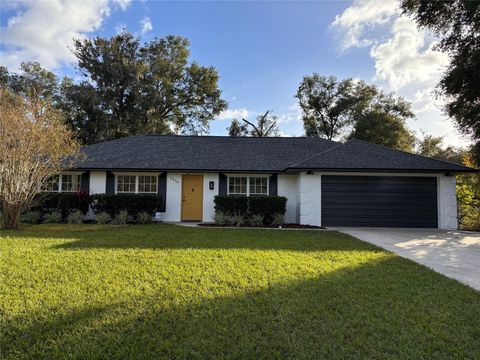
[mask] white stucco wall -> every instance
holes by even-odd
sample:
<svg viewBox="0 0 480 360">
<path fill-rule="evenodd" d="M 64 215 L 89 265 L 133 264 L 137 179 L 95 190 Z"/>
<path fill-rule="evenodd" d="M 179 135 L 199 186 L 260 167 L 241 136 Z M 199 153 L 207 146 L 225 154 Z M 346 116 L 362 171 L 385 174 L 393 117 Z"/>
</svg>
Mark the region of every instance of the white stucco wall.
<svg viewBox="0 0 480 360">
<path fill-rule="evenodd" d="M 321 226 L 321 172 L 310 174 L 303 172 L 299 174 L 278 174 L 278 195 L 288 197 L 285 218 L 286 223 L 297 223 Z M 446 176 L 442 174 L 423 174 L 401 173 L 397 174 L 375 173 L 323 173 L 323 175 L 380 176 L 422 176 L 437 177 L 438 227 L 442 229 L 457 229 L 457 213 L 456 180 L 454 176 Z M 166 207 L 166 211 L 161 214 L 161 221 L 181 221 L 181 203 L 182 173 L 167 173 Z M 219 173 L 204 173 L 203 194 L 203 222 L 214 222 L 214 196 L 218 194 L 219 186 Z M 106 193 L 106 171 L 90 171 L 90 193 L 95 194 Z M 214 190 L 209 189 L 209 181 L 214 181 Z"/>
<path fill-rule="evenodd" d="M 438 225 L 440 229 L 455 229 L 458 227 L 457 214 L 456 180 L 454 176 L 439 175 L 437 178 L 437 196 L 438 218 Z"/>
<path fill-rule="evenodd" d="M 180 221 L 181 213 L 181 200 L 182 178 L 182 174 L 178 173 L 172 173 L 168 172 L 166 182 L 167 180 L 166 191 L 166 211 L 161 214 L 161 221 Z"/>
<path fill-rule="evenodd" d="M 203 202 L 203 215 L 202 222 L 213 222 L 215 214 L 214 203 L 214 196 L 218 195 L 219 187 L 219 173 L 204 173 Z M 209 184 L 212 180 L 214 183 L 214 189 L 212 190 L 209 189 Z"/>
<path fill-rule="evenodd" d="M 312 174 L 308 174 L 305 172 L 299 173 L 298 182 L 298 191 L 299 213 L 299 220 L 300 224 L 321 226 L 321 175 L 317 173 Z"/>
<path fill-rule="evenodd" d="M 285 218 L 285 223 L 294 223 L 298 222 L 297 210 L 298 206 L 298 193 L 297 182 L 298 176 L 289 174 L 278 174 L 278 196 L 285 196 L 287 199 Z"/>
<path fill-rule="evenodd" d="M 91 171 L 90 174 L 90 186 L 89 184 L 90 189 L 89 189 L 91 194 L 104 194 L 106 191 L 106 172 L 104 171 Z"/>
</svg>

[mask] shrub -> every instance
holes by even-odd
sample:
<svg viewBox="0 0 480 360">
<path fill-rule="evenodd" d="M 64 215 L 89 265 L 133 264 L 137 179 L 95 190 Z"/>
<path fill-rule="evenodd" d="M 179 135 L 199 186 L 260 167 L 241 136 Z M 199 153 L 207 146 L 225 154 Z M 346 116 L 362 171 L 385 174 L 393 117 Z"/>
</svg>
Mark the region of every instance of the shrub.
<svg viewBox="0 0 480 360">
<path fill-rule="evenodd" d="M 282 196 L 255 196 L 251 197 L 250 196 L 249 211 L 252 214 L 260 214 L 269 217 L 273 220 L 274 214 L 285 214 L 286 210 L 286 205 L 287 199 Z"/>
<path fill-rule="evenodd" d="M 215 196 L 214 200 L 215 206 L 215 210 L 223 212 L 225 215 L 229 215 L 231 216 L 237 214 L 247 215 L 248 211 L 249 201 L 250 198 L 243 196 Z"/>
<path fill-rule="evenodd" d="M 136 221 L 140 224 L 147 224 L 152 222 L 152 215 L 147 212 L 141 212 L 137 215 Z"/>
<path fill-rule="evenodd" d="M 24 213 L 21 217 L 21 222 L 27 224 L 35 224 L 39 222 L 41 217 L 41 215 L 39 211 L 31 211 Z"/>
<path fill-rule="evenodd" d="M 104 212 L 99 212 L 101 213 L 96 214 L 96 219 L 95 219 L 97 224 L 107 224 L 111 221 L 111 217 L 108 213 Z"/>
<path fill-rule="evenodd" d="M 264 216 L 263 215 L 255 214 L 253 215 L 252 215 L 250 219 L 250 223 L 251 225 L 259 227 L 263 225 Z"/>
<path fill-rule="evenodd" d="M 274 215 L 273 218 L 272 224 L 278 226 L 282 226 L 284 223 L 284 214 L 278 213 Z"/>
<path fill-rule="evenodd" d="M 461 220 L 461 226 L 460 226 L 462 230 L 475 231 L 480 231 L 480 206 L 475 207 L 473 205 L 469 210 L 464 216 Z"/>
<path fill-rule="evenodd" d="M 70 224 L 82 224 L 84 215 L 83 214 L 80 210 L 75 210 L 77 211 L 74 211 L 68 216 L 67 221 Z"/>
<path fill-rule="evenodd" d="M 244 215 L 240 214 L 235 214 L 230 216 L 230 221 L 231 225 L 238 227 L 239 227 L 245 224 L 246 223 L 246 219 Z"/>
<path fill-rule="evenodd" d="M 245 221 L 247 219 L 251 220 L 254 215 L 262 216 L 262 220 L 264 224 L 270 224 L 273 222 L 275 214 L 285 214 L 287 198 L 280 196 L 255 196 L 249 197 L 227 196 L 216 196 L 214 200 L 216 212 L 221 212 L 226 215 L 235 217 L 237 215 L 242 215 Z"/>
<path fill-rule="evenodd" d="M 86 190 L 80 190 L 74 193 L 42 193 L 36 196 L 34 203 L 35 204 L 32 208 L 33 211 L 38 211 L 42 214 L 50 213 L 53 211 L 58 210 L 61 212 L 62 218 L 67 218 L 69 214 L 74 211 L 78 210 L 85 214 L 88 212 L 92 198 Z"/>
<path fill-rule="evenodd" d="M 49 213 L 44 216 L 44 223 L 52 224 L 57 223 L 61 223 L 62 219 L 62 215 L 60 211 L 59 210 L 55 210 Z"/>
<path fill-rule="evenodd" d="M 130 219 L 130 217 L 127 211 L 128 210 L 122 210 L 117 214 L 116 214 L 114 218 L 113 223 L 117 225 L 124 225 L 128 223 Z"/>
<path fill-rule="evenodd" d="M 93 196 L 92 209 L 97 214 L 103 212 L 107 212 L 111 217 L 116 216 L 120 211 L 125 210 L 131 216 L 135 216 L 141 212 L 146 212 L 152 216 L 157 209 L 159 209 L 161 201 L 161 197 L 154 194 L 98 194 Z"/>
<path fill-rule="evenodd" d="M 215 214 L 215 219 L 214 217 L 215 223 L 216 223 L 220 225 L 228 225 L 230 220 L 228 215 L 221 211 L 216 211 Z"/>
</svg>

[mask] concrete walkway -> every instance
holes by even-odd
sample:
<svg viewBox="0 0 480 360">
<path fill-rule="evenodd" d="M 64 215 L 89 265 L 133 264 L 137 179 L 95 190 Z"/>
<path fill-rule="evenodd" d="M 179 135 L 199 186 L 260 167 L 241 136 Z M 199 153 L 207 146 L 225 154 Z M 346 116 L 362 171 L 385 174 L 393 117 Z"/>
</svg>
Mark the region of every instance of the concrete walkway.
<svg viewBox="0 0 480 360">
<path fill-rule="evenodd" d="M 421 264 L 449 277 L 460 281 L 480 291 L 480 232 L 451 231 L 435 229 L 409 229 L 375 228 L 331 228 L 348 234 L 362 240 L 378 246 Z"/>
</svg>

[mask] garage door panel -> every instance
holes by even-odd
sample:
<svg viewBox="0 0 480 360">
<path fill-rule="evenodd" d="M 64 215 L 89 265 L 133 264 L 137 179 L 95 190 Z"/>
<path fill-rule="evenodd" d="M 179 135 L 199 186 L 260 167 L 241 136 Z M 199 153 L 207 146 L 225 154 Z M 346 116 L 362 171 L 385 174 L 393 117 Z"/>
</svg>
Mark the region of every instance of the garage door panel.
<svg viewBox="0 0 480 360">
<path fill-rule="evenodd" d="M 327 226 L 356 226 L 409 227 L 437 227 L 437 200 L 436 177 L 392 177 L 370 176 L 330 176 L 324 175 L 322 179 L 322 225 Z"/>
</svg>

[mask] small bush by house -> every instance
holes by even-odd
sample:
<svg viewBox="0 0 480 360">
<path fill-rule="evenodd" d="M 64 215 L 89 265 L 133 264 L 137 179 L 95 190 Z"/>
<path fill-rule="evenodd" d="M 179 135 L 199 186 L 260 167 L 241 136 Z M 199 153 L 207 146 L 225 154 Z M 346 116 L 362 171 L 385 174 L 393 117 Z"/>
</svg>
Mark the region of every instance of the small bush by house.
<svg viewBox="0 0 480 360">
<path fill-rule="evenodd" d="M 250 224 L 255 226 L 266 225 L 270 225 L 276 219 L 282 218 L 286 211 L 286 206 L 287 198 L 280 196 L 255 196 L 249 197 L 227 196 L 216 196 L 214 200 L 215 204 L 216 220 L 220 225 L 227 224 L 238 226 Z"/>
<path fill-rule="evenodd" d="M 55 211 L 59 211 L 63 219 L 66 219 L 72 212 L 79 211 L 83 214 L 87 214 L 91 200 L 91 197 L 87 191 L 83 190 L 78 191 L 73 193 L 58 193 L 54 192 L 50 193 L 42 193 L 38 195 L 34 201 L 34 205 L 31 210 L 33 212 L 38 212 L 44 216 Z"/>
<path fill-rule="evenodd" d="M 129 216 L 136 216 L 140 213 L 145 212 L 153 216 L 156 210 L 160 208 L 161 200 L 161 196 L 150 194 L 98 194 L 93 196 L 92 207 L 93 211 L 97 214 L 104 212 L 108 214 L 112 217 L 114 217 L 123 210 L 127 212 Z"/>
<path fill-rule="evenodd" d="M 214 200 L 215 206 L 215 210 L 224 214 L 231 216 L 235 214 L 247 215 L 249 207 L 249 197 L 241 196 L 215 196 Z"/>
<path fill-rule="evenodd" d="M 273 218 L 276 214 L 285 214 L 286 210 L 286 206 L 287 198 L 282 196 L 255 196 L 249 198 L 249 213 L 262 215 Z"/>
</svg>

